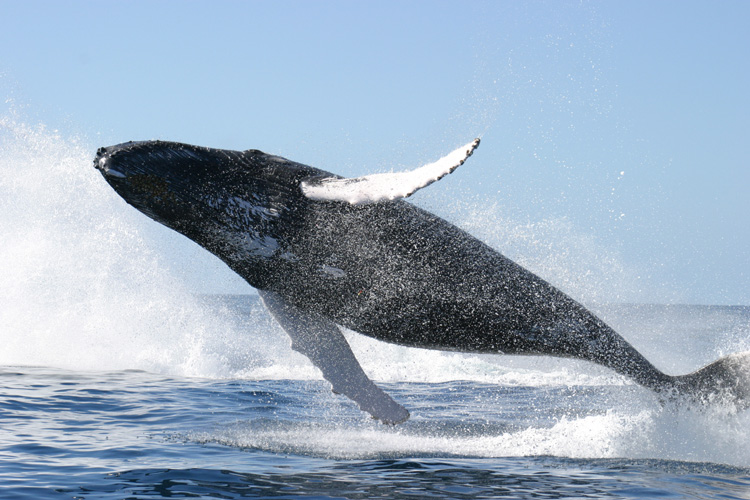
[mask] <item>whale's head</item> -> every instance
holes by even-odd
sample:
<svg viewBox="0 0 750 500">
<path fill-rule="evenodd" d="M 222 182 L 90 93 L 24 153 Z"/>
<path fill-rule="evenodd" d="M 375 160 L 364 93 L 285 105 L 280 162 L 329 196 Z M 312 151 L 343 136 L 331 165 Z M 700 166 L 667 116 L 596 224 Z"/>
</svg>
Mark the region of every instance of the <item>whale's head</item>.
<svg viewBox="0 0 750 500">
<path fill-rule="evenodd" d="M 269 258 L 279 251 L 277 231 L 278 219 L 291 206 L 290 197 L 300 196 L 293 168 L 269 160 L 270 156 L 258 151 L 243 152 L 213 149 L 162 141 L 130 142 L 98 149 L 94 164 L 114 190 L 128 203 L 153 219 L 185 235 L 232 265 L 254 258 Z"/>
<path fill-rule="evenodd" d="M 194 195 L 187 195 L 187 185 L 199 186 L 205 183 L 197 170 L 187 161 L 189 152 L 178 148 L 162 147 L 162 143 L 150 142 L 129 142 L 114 146 L 99 148 L 93 164 L 102 174 L 111 187 L 128 203 L 158 222 L 178 230 L 183 226 L 185 221 L 194 216 L 197 208 Z"/>
</svg>

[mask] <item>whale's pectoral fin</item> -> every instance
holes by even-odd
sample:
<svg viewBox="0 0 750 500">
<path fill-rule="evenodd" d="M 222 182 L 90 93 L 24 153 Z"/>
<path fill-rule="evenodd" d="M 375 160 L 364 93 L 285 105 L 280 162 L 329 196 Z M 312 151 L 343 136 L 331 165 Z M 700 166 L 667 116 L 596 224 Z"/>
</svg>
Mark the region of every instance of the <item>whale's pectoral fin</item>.
<svg viewBox="0 0 750 500">
<path fill-rule="evenodd" d="M 276 293 L 260 291 L 261 298 L 273 316 L 292 339 L 292 349 L 308 357 L 316 367 L 320 369 L 325 379 L 331 383 L 333 391 L 347 396 L 358 404 L 360 408 L 385 423 L 392 424 L 401 423 L 409 418 L 409 412 L 374 384 L 363 371 L 346 340 L 336 324 L 322 317 L 308 314 L 290 304 Z"/>
<path fill-rule="evenodd" d="M 326 201 L 342 201 L 354 204 L 363 204 L 394 200 L 408 197 L 418 190 L 427 186 L 449 174 L 466 161 L 472 154 L 479 144 L 479 138 L 459 148 L 437 161 L 411 171 L 402 172 L 373 174 L 355 178 L 341 178 L 329 177 L 308 179 L 301 183 L 301 188 L 305 196 L 311 199 Z"/>
</svg>

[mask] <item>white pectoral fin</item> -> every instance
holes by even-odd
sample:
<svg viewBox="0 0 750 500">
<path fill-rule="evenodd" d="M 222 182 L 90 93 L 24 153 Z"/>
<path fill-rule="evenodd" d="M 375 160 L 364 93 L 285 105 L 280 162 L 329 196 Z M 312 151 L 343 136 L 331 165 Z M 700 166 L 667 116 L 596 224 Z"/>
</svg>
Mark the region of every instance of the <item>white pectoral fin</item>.
<svg viewBox="0 0 750 500">
<path fill-rule="evenodd" d="M 427 186 L 451 173 L 458 167 L 463 164 L 479 145 L 479 138 L 457 149 L 435 162 L 410 171 L 402 172 L 373 174 L 355 178 L 335 178 L 331 177 L 306 180 L 301 183 L 301 188 L 305 196 L 311 199 L 327 201 L 343 201 L 352 204 L 363 204 L 394 200 L 408 197 L 418 190 Z"/>
<path fill-rule="evenodd" d="M 362 410 L 385 423 L 392 424 L 401 423 L 409 418 L 409 412 L 395 401 L 372 382 L 363 371 L 347 342 L 337 325 L 324 318 L 304 313 L 275 293 L 260 291 L 261 298 L 269 311 L 291 338 L 293 349 L 308 357 L 315 366 L 320 369 L 325 379 L 331 383 L 333 391 L 344 395 L 356 402 Z"/>
</svg>

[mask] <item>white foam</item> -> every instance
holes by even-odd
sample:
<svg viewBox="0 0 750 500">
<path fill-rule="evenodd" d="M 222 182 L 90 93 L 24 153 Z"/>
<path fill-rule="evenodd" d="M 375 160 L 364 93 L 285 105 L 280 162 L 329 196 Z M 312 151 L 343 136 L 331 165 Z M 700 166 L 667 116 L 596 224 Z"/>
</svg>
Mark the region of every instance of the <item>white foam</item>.
<svg viewBox="0 0 750 500">
<path fill-rule="evenodd" d="M 189 432 L 187 439 L 200 442 L 213 442 L 241 448 L 251 448 L 280 453 L 295 453 L 347 459 L 379 458 L 393 456 L 420 456 L 429 455 L 495 458 L 499 457 L 552 456 L 582 459 L 655 458 L 680 461 L 724 463 L 739 466 L 750 465 L 750 450 L 746 445 L 750 436 L 750 415 L 727 417 L 717 416 L 717 412 L 671 411 L 654 407 L 640 406 L 631 410 L 610 410 L 603 414 L 578 417 L 563 416 L 551 425 L 532 425 L 516 430 L 501 430 L 479 427 L 462 429 L 460 423 L 446 427 L 440 423 L 433 425 L 427 420 L 412 417 L 412 423 L 390 428 L 377 423 L 349 424 L 310 424 L 295 422 L 238 422 L 216 430 Z M 493 412 L 491 405 L 486 411 Z"/>
</svg>

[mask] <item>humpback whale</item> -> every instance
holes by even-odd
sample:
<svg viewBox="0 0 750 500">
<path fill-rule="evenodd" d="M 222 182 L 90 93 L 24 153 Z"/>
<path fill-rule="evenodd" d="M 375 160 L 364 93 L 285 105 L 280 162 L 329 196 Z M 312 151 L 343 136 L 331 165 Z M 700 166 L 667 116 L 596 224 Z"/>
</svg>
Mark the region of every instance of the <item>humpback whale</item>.
<svg viewBox="0 0 750 500">
<path fill-rule="evenodd" d="M 113 189 L 132 206 L 158 222 L 188 237 L 217 256 L 258 291 L 266 307 L 291 338 L 292 348 L 308 357 L 336 392 L 345 395 L 378 420 L 395 425 L 408 419 L 409 412 L 372 382 L 360 366 L 339 328 L 343 327 L 386 342 L 415 347 L 473 353 L 544 355 L 576 358 L 603 365 L 667 397 L 685 395 L 700 402 L 721 398 L 743 409 L 750 406 L 750 352 L 729 355 L 696 372 L 676 377 L 661 372 L 604 322 L 566 294 L 451 223 L 406 201 L 407 196 L 456 170 L 480 144 L 478 138 L 437 161 L 411 171 L 346 178 L 258 150 L 232 151 L 161 141 L 129 142 L 99 149 L 93 163 Z"/>
</svg>

